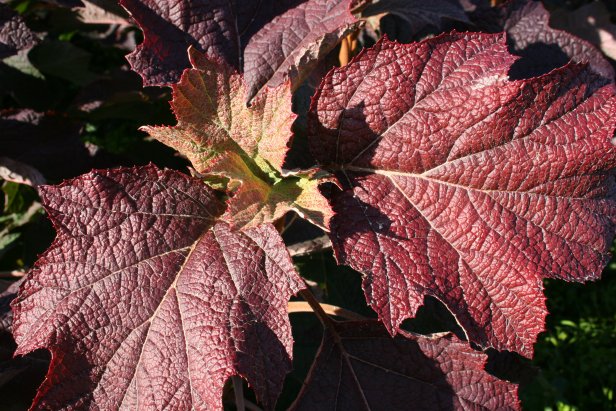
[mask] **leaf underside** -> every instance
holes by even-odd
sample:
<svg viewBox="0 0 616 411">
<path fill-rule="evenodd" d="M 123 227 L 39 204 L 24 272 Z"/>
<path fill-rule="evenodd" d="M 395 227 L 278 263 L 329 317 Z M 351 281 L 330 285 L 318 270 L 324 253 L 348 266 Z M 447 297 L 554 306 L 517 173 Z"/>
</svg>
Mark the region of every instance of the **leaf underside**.
<svg viewBox="0 0 616 411">
<path fill-rule="evenodd" d="M 40 409 L 149 409 L 200 410 L 221 408 L 222 387 L 231 375 L 240 375 L 249 382 L 266 409 L 273 408 L 286 374 L 291 368 L 292 338 L 286 308 L 289 297 L 303 288 L 280 237 L 272 225 L 263 225 L 250 230 L 231 231 L 225 223 L 214 224 L 224 206 L 202 182 L 177 172 L 147 166 L 139 168 L 96 171 L 54 187 L 44 187 L 40 193 L 58 233 L 57 239 L 29 274 L 12 306 L 14 313 L 14 335 L 18 345 L 17 354 L 24 354 L 39 348 L 48 348 L 52 353 L 52 362 L 45 381 L 39 390 L 33 406 Z"/>
<path fill-rule="evenodd" d="M 324 167 L 337 172 L 346 189 L 330 198 L 335 214 L 331 224 L 331 236 L 338 261 L 364 273 L 363 286 L 367 300 L 393 335 L 404 319 L 414 316 L 427 294 L 443 301 L 465 330 L 470 340 L 484 347 L 511 350 L 530 357 L 537 334 L 542 331 L 546 313 L 541 279 L 557 278 L 575 281 L 596 280 L 609 257 L 616 213 L 614 198 L 614 172 L 616 153 L 610 140 L 616 126 L 616 99 L 613 87 L 581 65 L 570 65 L 539 78 L 511 82 L 506 75 L 515 58 L 507 52 L 504 35 L 455 33 L 404 46 L 384 39 L 345 66 L 329 73 L 314 98 L 309 119 L 309 137 L 313 154 Z"/>
<path fill-rule="evenodd" d="M 248 89 L 248 99 L 252 98 L 264 86 L 275 87 L 283 83 L 289 76 L 295 88 L 323 57 L 337 45 L 340 39 L 358 28 L 359 23 L 350 12 L 348 0 L 309 0 L 277 17 L 265 26 L 250 39 L 244 52 L 244 72 Z"/>
</svg>

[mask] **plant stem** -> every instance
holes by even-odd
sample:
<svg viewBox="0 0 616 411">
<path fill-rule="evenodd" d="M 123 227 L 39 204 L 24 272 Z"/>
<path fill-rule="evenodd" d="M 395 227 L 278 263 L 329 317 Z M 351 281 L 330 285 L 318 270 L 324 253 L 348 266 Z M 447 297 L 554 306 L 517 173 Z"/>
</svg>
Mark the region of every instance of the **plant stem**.
<svg viewBox="0 0 616 411">
<path fill-rule="evenodd" d="M 349 320 L 365 320 L 366 318 L 354 312 L 334 305 L 319 303 L 324 312 L 330 316 L 335 316 L 343 318 Z M 300 301 L 294 301 L 288 303 L 288 307 L 287 311 L 290 313 L 309 312 L 313 312 L 312 306 L 308 302 Z"/>
<path fill-rule="evenodd" d="M 288 223 L 285 224 L 283 228 L 279 232 L 281 235 L 285 233 L 290 226 L 295 222 L 298 216 L 296 213 L 293 213 Z"/>
<path fill-rule="evenodd" d="M 248 410 L 255 411 L 264 411 L 260 407 L 248 400 L 244 399 L 245 405 Z"/>
<path fill-rule="evenodd" d="M 20 278 L 24 276 L 25 274 L 25 272 L 17 270 L 12 270 L 14 271 L 0 271 L 0 278 Z"/>
<path fill-rule="evenodd" d="M 321 305 L 317 300 L 309 289 L 310 288 L 305 289 L 300 291 L 301 297 L 308 303 L 319 320 L 325 328 L 330 328 L 334 320 L 331 319 L 321 306 Z"/>
<path fill-rule="evenodd" d="M 341 44 L 339 54 L 339 59 L 340 65 L 341 67 L 346 65 L 349 61 L 350 53 L 350 45 L 348 40 L 347 37 L 344 37 L 341 42 Z"/>
<path fill-rule="evenodd" d="M 274 226 L 279 233 L 282 234 L 283 231 L 284 233 L 285 227 L 285 218 L 283 217 L 281 217 L 273 223 Z"/>
<path fill-rule="evenodd" d="M 245 405 L 245 401 L 243 393 L 243 383 L 241 377 L 235 375 L 231 377 L 233 386 L 237 411 L 245 411 L 246 407 Z"/>
<path fill-rule="evenodd" d="M 293 244 L 287 247 L 289 252 L 292 257 L 296 256 L 300 256 L 328 249 L 332 247 L 331 239 L 326 235 L 310 240 Z"/>
</svg>

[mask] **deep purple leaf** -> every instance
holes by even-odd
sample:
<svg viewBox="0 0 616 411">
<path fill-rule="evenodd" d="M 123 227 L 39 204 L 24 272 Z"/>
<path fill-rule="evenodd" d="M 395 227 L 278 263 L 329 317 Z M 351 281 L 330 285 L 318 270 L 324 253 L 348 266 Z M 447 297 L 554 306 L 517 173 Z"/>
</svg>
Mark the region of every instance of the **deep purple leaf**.
<svg viewBox="0 0 616 411">
<path fill-rule="evenodd" d="M 562 66 L 570 60 L 577 62 L 588 62 L 593 70 L 598 74 L 610 80 L 614 79 L 614 69 L 598 49 L 588 42 L 565 31 L 554 29 L 549 26 L 550 15 L 540 1 L 524 0 L 512 0 L 495 9 L 480 9 L 470 17 L 477 27 L 492 32 L 498 32 L 505 31 L 508 36 L 508 42 L 513 52 L 523 57 L 513 66 L 510 74 L 515 78 L 527 78 L 547 73 L 551 70 Z"/>
<path fill-rule="evenodd" d="M 340 39 L 358 28 L 359 23 L 350 12 L 348 0 L 309 0 L 279 16 L 266 25 L 249 40 L 244 52 L 244 68 L 245 78 L 249 88 L 247 97 L 252 98 L 263 86 L 276 87 L 290 77 L 294 88 L 302 82 L 308 73 L 312 70 L 319 60 L 323 59 L 338 43 Z"/>
<path fill-rule="evenodd" d="M 320 349 L 305 384 L 291 410 L 452 410 L 456 409 L 499 410 L 519 410 L 516 386 L 489 375 L 484 369 L 487 358 L 485 354 L 474 351 L 464 342 L 449 334 L 424 337 L 402 332 L 393 339 L 377 321 L 336 323 L 326 330 Z"/>
<path fill-rule="evenodd" d="M 387 13 L 395 15 L 403 19 L 409 26 L 410 35 L 416 34 L 427 26 L 432 26 L 437 28 L 441 27 L 442 19 L 468 22 L 468 18 L 459 0 L 433 0 L 429 1 L 421 0 L 380 0 L 373 2 L 362 11 L 362 16 L 372 16 Z"/>
<path fill-rule="evenodd" d="M 189 67 L 188 56 L 186 51 L 190 45 L 209 55 L 217 56 L 238 70 L 242 66 L 241 57 L 245 41 L 242 36 L 252 24 L 263 24 L 261 14 L 271 11 L 273 0 L 266 0 L 261 11 L 261 0 L 248 0 L 243 2 L 239 8 L 236 0 L 216 0 L 212 1 L 196 0 L 176 0 L 169 2 L 154 0 L 121 0 L 121 3 L 138 23 L 144 32 L 144 42 L 128 58 L 134 70 L 143 75 L 145 85 L 164 85 L 176 82 L 179 78 L 183 69 Z"/>
<path fill-rule="evenodd" d="M 31 271 L 12 305 L 15 314 L 14 331 L 18 355 L 41 348 L 52 351 L 52 364 L 32 407 L 38 409 L 138 409 L 209 410 L 222 408 L 222 386 L 231 375 L 239 375 L 247 379 L 266 409 L 272 409 L 291 364 L 292 338 L 286 307 L 289 296 L 304 287 L 279 236 L 271 224 L 233 233 L 226 224 L 214 222 L 223 211 L 223 205 L 201 181 L 173 171 L 148 167 L 95 171 L 57 186 L 42 187 L 41 196 L 57 232 L 56 240 Z"/>
<path fill-rule="evenodd" d="M 141 74 L 146 85 L 167 85 L 177 82 L 183 70 L 190 67 L 186 50 L 191 46 L 211 57 L 219 58 L 239 71 L 247 70 L 250 98 L 269 81 L 271 86 L 280 85 L 288 76 L 298 83 L 308 73 L 318 59 L 324 57 L 337 43 L 340 37 L 352 30 L 357 23 L 348 10 L 348 0 L 325 1 L 321 0 L 248 0 L 236 1 L 175 0 L 171 2 L 156 0 L 122 0 L 121 3 L 138 23 L 144 32 L 144 42 L 128 58 L 134 70 Z"/>
<path fill-rule="evenodd" d="M 237 44 L 239 26 L 236 30 L 234 10 L 235 2 L 226 0 L 176 0 L 170 1 L 148 0 L 121 0 L 120 3 L 138 23 L 144 33 L 144 41 L 127 57 L 133 69 L 143 77 L 145 85 L 168 85 L 176 82 L 185 68 L 189 67 L 187 48 L 193 46 L 207 54 L 219 56 L 228 63 L 236 67 L 240 64 Z M 255 6 L 257 1 L 246 0 L 245 4 Z"/>
<path fill-rule="evenodd" d="M 515 58 L 507 52 L 504 35 L 454 33 L 406 46 L 385 40 L 362 53 L 348 65 L 328 73 L 314 98 L 309 119 L 311 149 L 319 162 L 339 175 L 347 189 L 333 196 L 332 240 L 338 261 L 363 272 L 366 299 L 392 334 L 405 318 L 414 316 L 427 294 L 443 301 L 466 331 L 471 340 L 483 346 L 516 351 L 530 357 L 538 333 L 542 331 L 546 312 L 541 280 L 547 277 L 578 281 L 597 279 L 607 260 L 615 226 L 614 175 L 616 151 L 610 140 L 616 127 L 616 98 L 614 88 L 582 65 L 570 65 L 539 78 L 511 82 L 506 75 Z"/>
<path fill-rule="evenodd" d="M 38 42 L 38 38 L 26 25 L 22 18 L 6 4 L 0 4 L 0 60 L 17 53 L 17 52 L 31 47 Z"/>
</svg>

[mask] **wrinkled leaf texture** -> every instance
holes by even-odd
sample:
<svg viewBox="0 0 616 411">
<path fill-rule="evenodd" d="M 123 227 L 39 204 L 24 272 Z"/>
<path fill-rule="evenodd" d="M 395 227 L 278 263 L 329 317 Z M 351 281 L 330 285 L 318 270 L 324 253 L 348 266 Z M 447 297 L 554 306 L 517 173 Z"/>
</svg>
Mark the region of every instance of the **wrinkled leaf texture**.
<svg viewBox="0 0 616 411">
<path fill-rule="evenodd" d="M 225 63 L 210 59 L 192 47 L 189 52 L 192 68 L 184 72 L 179 83 L 172 85 L 173 93 L 172 108 L 178 120 L 177 125 L 172 127 L 143 127 L 151 136 L 175 149 L 189 159 L 197 172 L 211 176 L 220 176 L 230 179 L 229 187 L 232 194 L 228 201 L 227 213 L 221 218 L 236 227 L 248 227 L 276 221 L 289 211 L 294 210 L 320 227 L 327 227 L 332 212 L 325 198 L 320 194 L 317 180 L 310 177 L 309 172 L 281 179 L 274 184 L 268 174 L 282 174 L 285 161 L 293 137 L 292 126 L 297 116 L 291 111 L 291 90 L 288 81 L 274 88 L 268 87 L 254 99 L 250 108 L 245 105 L 245 76 L 238 73 Z"/>
<path fill-rule="evenodd" d="M 221 159 L 227 159 L 230 153 L 240 153 L 252 159 L 260 157 L 276 170 L 281 170 L 293 135 L 291 128 L 296 116 L 291 109 L 291 91 L 288 84 L 266 90 L 249 108 L 245 103 L 245 78 L 229 65 L 206 56 L 192 47 L 188 52 L 192 68 L 185 71 L 180 81 L 172 86 L 173 94 L 171 105 L 178 122 L 175 127 L 144 127 L 143 129 L 158 140 L 187 156 L 196 170 L 201 173 L 209 172 Z"/>
<path fill-rule="evenodd" d="M 38 42 L 38 38 L 26 25 L 22 18 L 9 6 L 5 4 L 0 4 L 0 59 L 16 54 L 20 51 L 31 47 Z"/>
<path fill-rule="evenodd" d="M 173 171 L 147 166 L 138 168 L 95 171 L 57 186 L 44 186 L 41 190 L 42 199 L 57 232 L 56 240 L 29 274 L 12 306 L 14 313 L 13 333 L 18 346 L 17 354 L 24 354 L 39 348 L 48 348 L 53 356 L 47 376 L 34 401 L 33 409 L 146 409 L 201 410 L 222 408 L 222 385 L 233 374 L 247 379 L 266 408 L 272 409 L 291 365 L 292 339 L 286 307 L 289 297 L 301 289 L 303 285 L 277 232 L 271 224 L 233 233 L 226 224 L 214 222 L 224 209 L 223 205 L 201 181 Z"/>
<path fill-rule="evenodd" d="M 597 279 L 608 258 L 616 217 L 614 198 L 614 171 L 616 151 L 610 140 L 616 126 L 616 100 L 614 87 L 582 65 L 570 65 L 538 78 L 510 82 L 506 74 L 516 58 L 508 53 L 503 34 L 453 33 L 405 46 L 385 39 L 360 54 L 348 65 L 330 72 L 314 97 L 309 118 L 309 138 L 314 156 L 324 167 L 337 172 L 346 189 L 331 196 L 335 214 L 331 224 L 331 235 L 337 260 L 362 272 L 366 299 L 393 335 L 404 319 L 414 316 L 427 294 L 442 301 L 462 325 L 470 340 L 482 346 L 514 351 L 530 357 L 537 334 L 543 330 L 546 311 L 542 289 L 543 277 L 579 281 Z"/>
<path fill-rule="evenodd" d="M 141 74 L 146 85 L 168 85 L 176 82 L 185 68 L 190 66 L 185 50 L 191 45 L 211 57 L 219 58 L 237 70 L 246 72 L 249 90 L 248 101 L 265 85 L 276 86 L 290 78 L 294 83 L 299 83 L 319 59 L 323 58 L 338 42 L 340 38 L 356 28 L 358 23 L 350 13 L 348 0 L 232 0 L 175 0 L 170 2 L 158 0 L 122 0 L 121 3 L 138 23 L 144 32 L 144 41 L 128 58 L 134 70 Z"/>
<path fill-rule="evenodd" d="M 378 321 L 353 321 L 355 322 L 334 323 L 326 329 L 321 346 L 304 386 L 291 410 L 366 410 L 444 410 L 461 409 L 518 410 L 517 387 L 513 384 L 499 380 L 484 370 L 486 355 L 473 350 L 466 343 L 449 334 L 429 336 L 420 336 L 403 331 L 393 338 L 387 332 Z"/>
<path fill-rule="evenodd" d="M 577 62 L 587 62 L 596 73 L 610 80 L 614 79 L 614 69 L 601 52 L 590 43 L 565 31 L 552 28 L 549 24 L 550 14 L 540 1 L 524 0 L 511 0 L 494 9 L 478 9 L 475 13 L 471 13 L 471 19 L 477 27 L 494 33 L 504 31 L 508 34 L 508 41 L 513 52 L 524 57 L 512 67 L 511 75 L 517 78 L 526 78 L 544 74 L 555 68 L 562 66 L 570 60 Z"/>
<path fill-rule="evenodd" d="M 294 89 L 315 66 L 317 62 L 325 57 L 337 44 L 340 39 L 358 28 L 359 23 L 350 12 L 348 0 L 311 0 L 303 3 L 276 18 L 266 25 L 250 39 L 244 52 L 244 74 L 249 88 L 248 97 L 252 98 L 264 86 L 274 87 L 283 83 L 289 76 Z"/>
</svg>

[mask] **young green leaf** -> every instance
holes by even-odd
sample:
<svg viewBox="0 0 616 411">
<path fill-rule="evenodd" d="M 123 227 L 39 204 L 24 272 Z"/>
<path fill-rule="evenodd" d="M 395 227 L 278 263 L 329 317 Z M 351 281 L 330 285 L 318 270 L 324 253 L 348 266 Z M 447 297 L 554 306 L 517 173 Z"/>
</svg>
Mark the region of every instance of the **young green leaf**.
<svg viewBox="0 0 616 411">
<path fill-rule="evenodd" d="M 328 225 L 332 212 L 327 202 L 318 190 L 318 182 L 310 172 L 288 174 L 282 169 L 293 135 L 291 128 L 296 116 L 291 109 L 291 93 L 289 82 L 274 88 L 267 88 L 255 98 L 250 107 L 246 105 L 246 85 L 243 77 L 226 64 L 210 60 L 197 50 L 190 48 L 189 53 L 193 68 L 185 71 L 179 83 L 173 86 L 173 97 L 172 106 L 179 123 L 173 127 L 143 127 L 150 135 L 187 156 L 198 173 L 225 177 L 230 180 L 229 190 L 232 197 L 229 201 L 229 207 L 223 219 L 237 227 L 254 226 L 266 222 L 272 222 L 282 217 L 287 211 L 294 210 L 325 229 Z"/>
<path fill-rule="evenodd" d="M 218 155 L 229 152 L 241 153 L 254 161 L 267 172 L 275 170 L 280 171 L 292 138 L 291 127 L 296 116 L 291 109 L 291 91 L 288 83 L 266 91 L 248 107 L 246 103 L 246 91 L 243 76 L 225 63 L 210 59 L 192 47 L 189 52 L 192 68 L 185 71 L 179 83 L 173 85 L 173 96 L 172 107 L 179 123 L 174 127 L 143 127 L 144 130 L 160 141 L 172 147 L 189 158 L 196 170 L 201 173 L 207 172 L 212 163 Z"/>
</svg>

